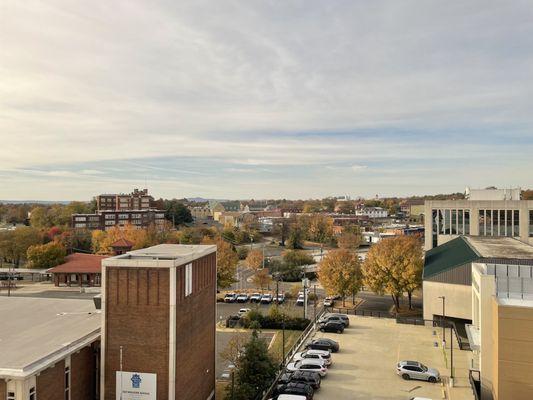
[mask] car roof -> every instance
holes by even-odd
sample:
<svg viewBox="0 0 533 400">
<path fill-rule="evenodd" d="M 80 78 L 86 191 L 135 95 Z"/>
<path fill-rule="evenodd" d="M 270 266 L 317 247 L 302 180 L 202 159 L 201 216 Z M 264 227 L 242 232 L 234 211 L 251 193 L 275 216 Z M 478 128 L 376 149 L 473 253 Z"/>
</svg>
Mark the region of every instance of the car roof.
<svg viewBox="0 0 533 400">
<path fill-rule="evenodd" d="M 277 400 L 306 400 L 306 396 L 287 394 L 282 394 L 277 397 Z"/>
<path fill-rule="evenodd" d="M 413 366 L 420 366 L 421 364 L 421 363 L 416 361 L 412 361 L 404 360 L 405 361 L 400 361 L 400 365 Z"/>
<path fill-rule="evenodd" d="M 308 364 L 320 365 L 320 366 L 324 365 L 324 361 L 319 359 L 302 359 L 302 360 L 295 362 L 298 363 L 300 365 L 304 363 L 310 365 Z"/>
</svg>

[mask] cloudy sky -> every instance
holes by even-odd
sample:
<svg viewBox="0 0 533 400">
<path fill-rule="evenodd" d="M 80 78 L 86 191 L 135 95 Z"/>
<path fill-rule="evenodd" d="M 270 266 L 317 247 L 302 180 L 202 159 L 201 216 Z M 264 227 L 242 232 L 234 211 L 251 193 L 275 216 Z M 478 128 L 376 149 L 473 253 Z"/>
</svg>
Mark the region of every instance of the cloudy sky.
<svg viewBox="0 0 533 400">
<path fill-rule="evenodd" d="M 101 192 L 123 192 L 146 185 L 156 197 L 199 196 L 221 198 L 306 198 L 345 194 L 356 196 L 399 195 L 461 191 L 467 186 L 533 186 L 533 10 L 530 1 L 218 1 L 34 1 L 4 0 L 0 6 L 0 199 L 85 200 Z"/>
</svg>

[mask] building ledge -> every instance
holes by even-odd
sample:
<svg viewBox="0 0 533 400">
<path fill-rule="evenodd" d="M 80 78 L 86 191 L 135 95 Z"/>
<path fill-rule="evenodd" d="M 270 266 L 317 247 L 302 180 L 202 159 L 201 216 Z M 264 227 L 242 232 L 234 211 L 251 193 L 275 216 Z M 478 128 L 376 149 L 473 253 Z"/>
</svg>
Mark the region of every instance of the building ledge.
<svg viewBox="0 0 533 400">
<path fill-rule="evenodd" d="M 480 330 L 476 327 L 473 325 L 469 324 L 465 325 L 467 336 L 469 341 L 470 347 L 472 351 L 479 351 L 481 347 L 480 338 Z"/>
</svg>

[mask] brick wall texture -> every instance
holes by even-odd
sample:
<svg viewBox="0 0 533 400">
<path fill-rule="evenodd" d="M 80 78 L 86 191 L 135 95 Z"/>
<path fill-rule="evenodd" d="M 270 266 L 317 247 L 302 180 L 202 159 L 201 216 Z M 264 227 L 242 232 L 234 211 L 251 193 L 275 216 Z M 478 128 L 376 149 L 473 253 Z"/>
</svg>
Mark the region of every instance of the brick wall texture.
<svg viewBox="0 0 533 400">
<path fill-rule="evenodd" d="M 41 372 L 36 378 L 36 388 L 37 398 L 40 400 L 64 400 L 65 378 L 65 365 L 64 361 L 60 361 L 53 366 Z"/>
<path fill-rule="evenodd" d="M 91 346 L 83 348 L 79 353 L 71 355 L 71 379 L 71 400 L 94 400 L 95 396 L 95 374 L 96 368 L 94 350 Z"/>
<path fill-rule="evenodd" d="M 5 380 L 1 379 L 0 380 L 0 400 L 6 400 L 7 392 L 6 384 Z"/>
</svg>

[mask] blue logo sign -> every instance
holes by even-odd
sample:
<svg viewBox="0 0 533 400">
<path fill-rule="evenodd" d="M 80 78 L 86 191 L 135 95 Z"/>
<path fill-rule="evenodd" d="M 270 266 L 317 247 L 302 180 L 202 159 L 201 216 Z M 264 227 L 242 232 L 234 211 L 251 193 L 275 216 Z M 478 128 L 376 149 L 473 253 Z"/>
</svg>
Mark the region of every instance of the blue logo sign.
<svg viewBox="0 0 533 400">
<path fill-rule="evenodd" d="M 137 389 L 141 387 L 140 386 L 142 380 L 139 374 L 133 374 L 131 378 L 132 383 L 132 387 Z"/>
</svg>

